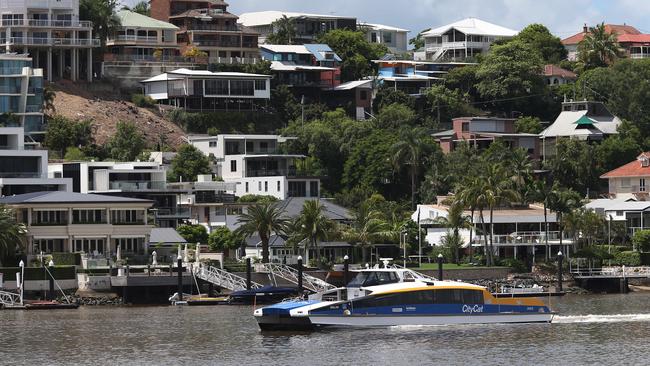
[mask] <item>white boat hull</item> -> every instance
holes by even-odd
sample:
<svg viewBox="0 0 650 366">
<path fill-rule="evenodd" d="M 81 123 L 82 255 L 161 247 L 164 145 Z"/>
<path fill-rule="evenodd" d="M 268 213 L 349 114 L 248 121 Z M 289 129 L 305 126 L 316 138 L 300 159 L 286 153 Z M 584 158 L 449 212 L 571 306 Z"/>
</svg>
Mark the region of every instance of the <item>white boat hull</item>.
<svg viewBox="0 0 650 366">
<path fill-rule="evenodd" d="M 554 313 L 527 313 L 509 314 L 464 315 L 419 316 L 417 315 L 409 316 L 399 315 L 395 316 L 377 315 L 354 315 L 344 316 L 312 315 L 308 317 L 313 325 L 343 326 L 363 327 L 382 326 L 399 326 L 406 325 L 410 326 L 433 325 L 485 324 L 512 323 L 549 323 L 553 320 Z"/>
</svg>

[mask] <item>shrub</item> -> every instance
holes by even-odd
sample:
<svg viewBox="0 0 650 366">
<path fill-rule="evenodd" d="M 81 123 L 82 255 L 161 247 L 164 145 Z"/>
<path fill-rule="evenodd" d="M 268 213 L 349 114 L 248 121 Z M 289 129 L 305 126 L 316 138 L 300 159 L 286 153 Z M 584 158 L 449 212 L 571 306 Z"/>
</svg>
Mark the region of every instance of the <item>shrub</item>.
<svg viewBox="0 0 650 366">
<path fill-rule="evenodd" d="M 52 253 L 52 259 L 55 264 L 62 266 L 81 265 L 81 257 L 80 253 L 69 253 L 63 252 L 61 253 Z"/>
<path fill-rule="evenodd" d="M 266 195 L 247 194 L 240 197 L 239 196 L 238 202 L 243 203 L 259 203 L 274 202 L 278 201 L 277 197 Z"/>
<path fill-rule="evenodd" d="M 156 106 L 156 101 L 152 98 L 148 96 L 146 96 L 142 94 L 133 94 L 131 99 L 132 103 L 139 107 L 147 108 L 151 108 Z"/>
<path fill-rule="evenodd" d="M 631 251 L 623 251 L 614 256 L 614 260 L 618 265 L 633 266 L 639 266 L 641 263 L 641 256 L 639 252 Z"/>
<path fill-rule="evenodd" d="M 634 246 L 635 247 L 640 251 L 650 251 L 650 230 L 640 230 L 635 232 L 633 237 L 632 238 L 632 242 Z"/>
<path fill-rule="evenodd" d="M 500 266 L 508 267 L 512 268 L 513 272 L 518 273 L 524 273 L 528 272 L 528 270 L 526 266 L 522 261 L 512 258 L 507 258 L 502 260 L 497 264 Z"/>
</svg>

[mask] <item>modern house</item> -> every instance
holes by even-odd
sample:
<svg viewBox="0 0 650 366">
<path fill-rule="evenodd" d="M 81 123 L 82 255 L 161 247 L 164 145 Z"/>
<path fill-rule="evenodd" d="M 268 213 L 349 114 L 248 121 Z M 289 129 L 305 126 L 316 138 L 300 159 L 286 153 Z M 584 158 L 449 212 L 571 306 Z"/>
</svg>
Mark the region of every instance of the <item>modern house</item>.
<svg viewBox="0 0 650 366">
<path fill-rule="evenodd" d="M 80 21 L 79 16 L 79 0 L 12 0 L 0 2 L 0 11 L 2 15 L 2 22 L 0 28 L 0 43 L 4 44 L 6 52 L 19 52 L 30 55 L 34 62 L 34 67 L 44 69 L 48 81 L 52 81 L 56 78 L 65 78 L 75 81 L 81 79 L 92 81 L 93 76 L 92 49 L 100 45 L 99 40 L 93 37 L 92 23 L 88 21 Z"/>
<path fill-rule="evenodd" d="M 148 219 L 148 211 L 152 204 L 151 201 L 128 198 L 66 192 L 35 192 L 8 197 L 0 198 L 0 204 L 5 204 L 15 210 L 17 219 L 21 223 L 25 224 L 27 229 L 26 250 L 29 259 L 40 253 L 67 252 L 83 252 L 88 257 L 107 257 L 116 253 L 119 245 L 122 254 L 146 254 L 148 239 L 152 226 Z"/>
<path fill-rule="evenodd" d="M 259 53 L 257 40 L 259 35 L 254 31 L 238 24 L 238 16 L 228 12 L 228 4 L 222 0 L 151 0 L 150 4 L 152 17 L 161 21 L 171 23 L 179 28 L 176 37 L 182 53 L 193 46 L 207 53 L 209 63 L 253 63 L 259 59 Z"/>
<path fill-rule="evenodd" d="M 442 81 L 444 77 L 451 69 L 471 64 L 472 63 L 450 62 L 440 62 L 384 59 L 372 61 L 378 65 L 378 81 L 381 85 L 403 91 L 408 94 L 415 95 L 421 94 L 422 90 L 430 87 L 434 84 Z"/>
<path fill-rule="evenodd" d="M 532 204 L 525 207 L 516 208 L 504 207 L 495 209 L 493 215 L 494 222 L 493 235 L 493 244 L 496 252 L 499 256 L 516 258 L 532 264 L 536 258 L 545 258 L 545 248 L 548 238 L 548 243 L 551 247 L 551 253 L 557 253 L 559 249 L 565 253 L 569 253 L 568 248 L 573 246 L 572 238 L 567 233 L 563 233 L 562 247 L 560 244 L 559 229 L 555 213 L 547 211 L 548 233 L 544 226 L 544 211 L 542 206 Z M 437 204 L 433 205 L 419 205 L 410 218 L 417 223 L 419 218 L 419 225 L 426 230 L 426 242 L 434 246 L 442 246 L 442 240 L 449 230 L 438 222 L 438 218 L 448 216 L 449 206 L 444 204 Z M 471 224 L 471 229 L 460 229 L 459 233 L 464 243 L 463 247 L 468 248 L 471 240 L 471 246 L 475 249 L 485 247 L 485 237 L 479 212 L 464 211 L 463 215 L 470 218 Z M 490 214 L 483 212 L 483 220 L 489 233 L 490 227 Z M 437 202 L 445 202 L 445 197 L 439 197 Z"/>
<path fill-rule="evenodd" d="M 39 141 L 44 133 L 43 118 L 43 70 L 32 68 L 32 59 L 26 55 L 6 53 L 0 55 L 0 107 L 1 123 L 5 126 L 19 126 L 24 128 L 26 134 Z"/>
<path fill-rule="evenodd" d="M 599 141 L 604 139 L 611 135 L 619 133 L 616 131 L 622 121 L 611 113 L 602 102 L 584 101 L 564 101 L 562 104 L 562 111 L 552 124 L 539 134 L 542 141 L 542 154 L 544 157 L 554 155 L 556 142 L 558 138 L 572 138 L 589 141 Z"/>
<path fill-rule="evenodd" d="M 547 85 L 553 86 L 557 85 L 561 85 L 574 82 L 577 80 L 577 76 L 573 71 L 567 70 L 555 65 L 548 64 L 544 66 L 543 76 L 546 81 Z"/>
<path fill-rule="evenodd" d="M 283 153 L 280 145 L 293 138 L 274 135 L 232 135 L 203 136 L 199 135 L 187 137 L 188 142 L 216 161 L 214 173 L 228 183 L 236 183 L 235 195 L 240 197 L 249 194 L 274 196 L 279 199 L 285 199 L 291 197 L 320 197 L 320 179 L 316 177 L 305 176 L 296 168 L 296 160 L 303 159 L 303 155 Z"/>
<path fill-rule="evenodd" d="M 515 126 L 516 119 L 484 117 L 460 117 L 452 120 L 453 129 L 437 133 L 431 134 L 440 145 L 443 152 L 448 153 L 456 149 L 461 142 L 467 143 L 471 146 L 481 149 L 488 148 L 490 144 L 497 140 L 504 142 L 509 148 L 521 148 L 525 149 L 533 160 L 539 159 L 540 155 L 540 148 L 539 135 L 535 134 L 521 133 L 516 133 Z"/>
<path fill-rule="evenodd" d="M 38 148 L 38 144 L 25 144 L 24 128 L 20 127 L 0 127 L 0 196 L 9 196 L 40 191 L 72 191 L 72 180 L 63 178 L 48 178 L 48 151 Z"/>
<path fill-rule="evenodd" d="M 650 57 L 650 34 L 642 34 L 639 30 L 632 26 L 624 24 L 623 25 L 605 24 L 604 26 L 606 33 L 615 33 L 617 36 L 617 41 L 627 56 L 631 58 L 643 58 Z M 568 52 L 568 60 L 575 61 L 578 57 L 578 45 L 592 29 L 585 24 L 581 32 L 562 40 L 564 46 Z"/>
<path fill-rule="evenodd" d="M 340 84 L 340 64 L 342 60 L 328 45 L 322 44 L 287 45 L 276 45 L 264 44 L 260 46 L 260 51 L 263 59 L 271 62 L 271 69 L 275 75 L 274 84 L 288 85 L 294 88 L 317 88 L 324 89 L 336 87 Z"/>
<path fill-rule="evenodd" d="M 610 198 L 617 198 L 644 201 L 649 200 L 650 184 L 650 152 L 644 152 L 633 161 L 604 174 L 600 178 L 608 180 L 609 192 Z"/>
<path fill-rule="evenodd" d="M 432 61 L 453 60 L 463 60 L 470 59 L 479 54 L 487 52 L 494 41 L 501 39 L 508 39 L 513 37 L 519 32 L 475 18 L 467 18 L 462 20 L 435 28 L 434 28 L 422 34 L 425 41 L 425 54 L 426 60 Z"/>
<path fill-rule="evenodd" d="M 255 110 L 261 105 L 265 105 L 270 99 L 270 75 L 253 74 L 234 72 L 212 72 L 204 70 L 177 69 L 142 81 L 144 88 L 144 94 L 162 103 L 190 111 L 239 110 Z"/>
<path fill-rule="evenodd" d="M 650 201 L 639 201 L 616 197 L 616 198 L 595 199 L 586 204 L 584 208 L 593 210 L 597 213 L 603 215 L 608 225 L 615 223 L 624 223 L 627 233 L 631 238 L 637 230 L 650 230 Z"/>
<path fill-rule="evenodd" d="M 373 23 L 359 23 L 356 28 L 362 30 L 366 33 L 366 38 L 368 42 L 378 44 L 383 44 L 393 53 L 406 53 L 408 50 L 408 36 L 409 30 L 404 29 L 391 26 Z"/>
<path fill-rule="evenodd" d="M 351 17 L 332 15 L 313 14 L 277 11 L 261 11 L 241 14 L 238 21 L 246 27 L 251 29 L 259 34 L 259 43 L 265 43 L 268 36 L 274 32 L 272 23 L 285 17 L 294 19 L 296 34 L 294 43 L 313 43 L 319 35 L 334 29 L 342 29 L 357 30 L 357 21 L 356 17 Z"/>
</svg>

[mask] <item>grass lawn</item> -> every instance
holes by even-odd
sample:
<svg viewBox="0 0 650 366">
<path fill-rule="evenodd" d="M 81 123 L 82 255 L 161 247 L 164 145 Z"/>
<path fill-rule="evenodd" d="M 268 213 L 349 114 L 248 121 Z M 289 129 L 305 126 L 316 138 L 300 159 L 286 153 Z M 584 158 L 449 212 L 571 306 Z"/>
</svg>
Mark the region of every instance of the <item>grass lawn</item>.
<svg viewBox="0 0 650 366">
<path fill-rule="evenodd" d="M 469 269 L 467 270 L 476 269 L 485 269 L 502 268 L 506 267 L 501 267 L 495 266 L 491 267 L 481 266 L 477 266 L 466 264 L 443 263 L 443 270 L 452 269 Z M 413 269 L 430 270 L 438 270 L 438 263 L 422 263 L 422 266 L 418 268 Z"/>
</svg>

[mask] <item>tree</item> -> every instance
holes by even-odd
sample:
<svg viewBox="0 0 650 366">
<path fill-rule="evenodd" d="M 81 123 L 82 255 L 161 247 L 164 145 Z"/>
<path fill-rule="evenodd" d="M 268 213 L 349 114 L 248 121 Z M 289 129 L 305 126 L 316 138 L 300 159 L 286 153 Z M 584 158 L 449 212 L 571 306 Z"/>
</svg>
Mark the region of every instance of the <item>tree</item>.
<svg viewBox="0 0 650 366">
<path fill-rule="evenodd" d="M 544 233 L 545 231 L 544 239 L 546 248 L 545 249 L 545 258 L 548 262 L 550 255 L 550 247 L 548 241 L 549 232 L 548 229 L 548 215 L 549 202 L 551 198 L 553 187 L 547 184 L 542 180 L 538 180 L 532 183 L 532 192 L 535 199 L 543 204 L 544 222 Z"/>
<path fill-rule="evenodd" d="M 56 96 L 55 92 L 50 85 L 47 85 L 43 90 L 43 107 L 45 110 L 53 113 L 57 111 L 54 104 L 54 100 Z"/>
<path fill-rule="evenodd" d="M 207 174 L 211 173 L 210 163 L 209 158 L 205 156 L 202 152 L 192 145 L 188 144 L 184 144 L 179 148 L 178 152 L 171 162 L 171 165 L 168 178 L 173 182 L 186 181 L 196 181 L 198 175 Z"/>
<path fill-rule="evenodd" d="M 402 127 L 406 127 L 413 126 L 416 122 L 417 114 L 407 106 L 402 104 L 391 104 L 382 108 L 377 115 L 374 121 L 377 128 L 388 129 L 398 129 Z"/>
<path fill-rule="evenodd" d="M 206 52 L 201 50 L 197 47 L 193 45 L 190 45 L 185 51 L 182 56 L 189 59 L 194 59 L 207 57 L 208 55 Z"/>
<path fill-rule="evenodd" d="M 578 45 L 578 59 L 583 65 L 584 69 L 589 69 L 597 67 L 604 67 L 610 65 L 622 55 L 621 47 L 618 43 L 616 32 L 607 32 L 603 22 L 595 27 L 590 29 Z"/>
<path fill-rule="evenodd" d="M 445 77 L 445 86 L 451 90 L 459 90 L 462 95 L 466 95 L 471 97 L 475 101 L 479 99 L 479 95 L 476 86 L 478 84 L 479 80 L 477 76 L 478 65 L 467 65 L 465 66 L 452 68 Z"/>
<path fill-rule="evenodd" d="M 368 251 L 373 243 L 389 235 L 390 228 L 387 222 L 381 219 L 381 213 L 372 209 L 368 202 L 363 202 L 358 209 L 353 212 L 353 219 L 348 228 L 344 230 L 343 235 L 344 239 L 350 243 L 362 248 L 363 258 L 363 262 L 368 263 Z"/>
<path fill-rule="evenodd" d="M 197 244 L 202 243 L 206 243 L 208 240 L 208 234 L 206 228 L 202 225 L 180 225 L 176 230 L 188 243 Z"/>
<path fill-rule="evenodd" d="M 471 228 L 471 218 L 463 213 L 465 208 L 463 201 L 456 199 L 449 207 L 446 217 L 440 216 L 435 219 L 435 223 L 443 226 L 452 231 L 446 235 L 448 244 L 454 244 L 452 252 L 455 264 L 459 263 L 460 257 L 459 251 L 463 243 L 459 230 L 462 229 L 467 229 Z"/>
<path fill-rule="evenodd" d="M 418 127 L 413 128 L 405 127 L 399 131 L 399 140 L 392 145 L 391 149 L 393 158 L 393 162 L 398 170 L 400 170 L 400 165 L 406 165 L 410 166 L 411 189 L 411 209 L 415 210 L 416 206 L 416 197 L 418 178 L 419 173 L 423 163 L 424 158 L 430 146 L 434 145 L 429 141 L 427 132 L 424 128 Z"/>
<path fill-rule="evenodd" d="M 379 112 L 381 110 L 385 107 L 390 105 L 397 104 L 403 105 L 413 109 L 415 102 L 415 98 L 406 93 L 401 90 L 397 90 L 393 88 L 384 85 L 380 85 L 378 89 L 375 97 L 373 103 L 373 109 L 375 113 Z"/>
<path fill-rule="evenodd" d="M 541 56 L 545 63 L 552 64 L 556 64 L 567 58 L 567 51 L 564 47 L 559 37 L 554 36 L 543 24 L 530 24 L 518 33 L 519 34 L 513 38 L 529 45 L 540 52 Z"/>
<path fill-rule="evenodd" d="M 107 146 L 110 157 L 118 161 L 134 161 L 137 156 L 145 149 L 145 140 L 143 134 L 138 129 L 134 122 L 118 122 L 116 126 L 116 132 L 110 139 L 107 144 Z"/>
<path fill-rule="evenodd" d="M 147 16 L 150 16 L 150 9 L 151 11 L 148 1 L 143 0 L 135 4 L 131 9 L 131 11 Z"/>
<path fill-rule="evenodd" d="M 318 200 L 306 200 L 304 204 L 296 225 L 297 231 L 290 234 L 294 239 L 296 243 L 304 242 L 305 261 L 309 264 L 309 249 L 315 249 L 318 259 L 320 259 L 320 251 L 318 247 L 318 242 L 327 240 L 333 235 L 334 229 L 334 222 L 327 217 L 324 212 L 325 208 Z"/>
<path fill-rule="evenodd" d="M 17 250 L 22 247 L 22 241 L 26 234 L 26 229 L 24 225 L 17 222 L 15 212 L 11 209 L 4 205 L 0 205 L 0 265 L 7 265 L 9 261 L 15 259 Z"/>
<path fill-rule="evenodd" d="M 417 36 L 409 40 L 409 45 L 413 45 L 414 49 L 417 50 L 422 49 L 425 45 L 425 40 L 423 36 L 423 34 L 431 30 L 431 28 L 426 28 L 428 29 L 423 30 L 417 34 Z"/>
<path fill-rule="evenodd" d="M 240 247 L 243 241 L 241 237 L 237 235 L 225 226 L 221 226 L 212 230 L 207 239 L 207 243 L 211 251 L 226 251 L 232 249 L 236 249 Z"/>
<path fill-rule="evenodd" d="M 589 191 L 597 190 L 599 183 L 598 178 L 602 172 L 598 168 L 596 158 L 594 151 L 595 147 L 584 141 L 573 139 L 558 139 L 556 146 L 556 154 L 545 160 L 545 167 L 551 172 L 551 178 L 558 182 L 562 186 L 570 188 L 586 196 Z"/>
<path fill-rule="evenodd" d="M 93 141 L 94 128 L 93 123 L 87 120 L 75 122 L 64 117 L 59 115 L 48 118 L 47 131 L 45 137 L 44 144 L 51 150 L 58 152 L 60 157 L 64 156 L 67 148 L 72 147 L 82 147 L 90 145 Z"/>
<path fill-rule="evenodd" d="M 473 115 L 479 113 L 476 109 L 471 107 L 469 103 L 469 96 L 463 94 L 459 89 L 451 90 L 444 85 L 440 84 L 435 84 L 426 90 L 425 95 L 427 108 L 430 109 L 438 124 L 443 123 L 451 123 L 452 118 L 467 115 Z"/>
<path fill-rule="evenodd" d="M 398 138 L 393 131 L 379 129 L 375 129 L 366 136 L 359 139 L 351 148 L 346 157 L 345 155 L 338 161 L 332 159 L 331 163 L 340 165 L 340 161 L 344 160 L 342 180 L 342 184 L 349 189 L 359 185 L 364 186 L 383 193 L 382 190 L 388 190 L 390 185 L 394 180 L 393 170 L 394 166 L 392 162 L 394 155 L 393 145 L 398 142 Z M 340 150 L 335 146 L 329 147 L 334 149 L 340 154 Z"/>
<path fill-rule="evenodd" d="M 267 38 L 267 43 L 272 44 L 286 45 L 290 45 L 295 44 L 295 39 L 297 35 L 295 20 L 295 18 L 284 15 L 279 19 L 271 23 L 272 32 Z"/>
<path fill-rule="evenodd" d="M 554 184 L 552 189 L 549 193 L 548 200 L 548 207 L 551 211 L 556 213 L 559 230 L 559 243 L 561 247 L 563 242 L 564 221 L 565 215 L 569 215 L 576 209 L 582 205 L 582 200 L 580 195 L 576 192 L 570 189 L 562 188 L 558 183 Z"/>
<path fill-rule="evenodd" d="M 65 157 L 64 155 L 64 160 L 69 161 L 82 161 L 87 160 L 87 158 L 81 149 L 74 147 L 68 147 L 66 150 Z"/>
<path fill-rule="evenodd" d="M 515 128 L 517 133 L 521 133 L 538 134 L 542 132 L 543 128 L 540 119 L 536 117 L 519 117 L 515 123 Z"/>
<path fill-rule="evenodd" d="M 105 47 L 108 36 L 113 33 L 119 28 L 121 23 L 119 18 L 116 14 L 116 10 L 120 4 L 120 0 L 80 0 L 79 7 L 79 19 L 92 21 L 93 25 L 93 34 L 99 37 L 102 49 Z"/>
<path fill-rule="evenodd" d="M 254 235 L 258 235 L 262 244 L 262 263 L 269 263 L 269 241 L 272 234 L 280 235 L 284 233 L 288 220 L 283 215 L 283 211 L 278 203 L 273 203 L 268 202 L 249 206 L 246 211 L 239 216 L 236 223 L 240 226 L 234 231 L 238 235 L 249 237 Z"/>
<path fill-rule="evenodd" d="M 646 252 L 650 251 L 650 230 L 638 230 L 634 232 L 632 239 L 633 246 L 636 250 Z"/>
<path fill-rule="evenodd" d="M 346 81 L 357 80 L 370 75 L 373 67 L 370 61 L 378 59 L 389 52 L 385 45 L 377 43 L 371 43 L 367 41 L 365 33 L 358 31 L 353 31 L 345 29 L 334 29 L 318 37 L 318 42 L 329 45 L 338 56 L 343 60 L 341 64 L 341 77 L 342 81 Z"/>
</svg>

